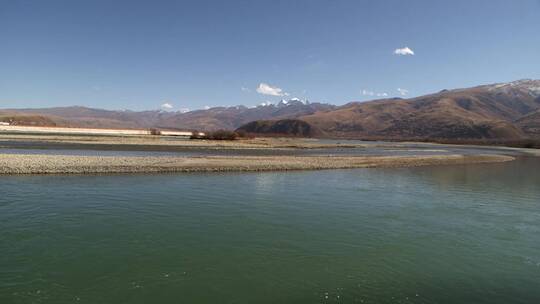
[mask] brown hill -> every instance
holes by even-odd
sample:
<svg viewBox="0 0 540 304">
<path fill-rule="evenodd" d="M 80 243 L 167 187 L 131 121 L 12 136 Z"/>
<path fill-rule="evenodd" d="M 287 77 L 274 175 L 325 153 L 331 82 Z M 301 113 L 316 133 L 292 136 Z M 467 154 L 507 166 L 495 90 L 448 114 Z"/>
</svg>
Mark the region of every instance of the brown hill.
<svg viewBox="0 0 540 304">
<path fill-rule="evenodd" d="M 240 132 L 244 132 L 250 134 L 268 136 L 284 136 L 307 137 L 315 137 L 321 135 L 321 132 L 316 128 L 304 121 L 296 119 L 284 119 L 282 120 L 275 120 L 253 121 L 242 126 L 235 131 Z"/>
<path fill-rule="evenodd" d="M 49 117 L 44 116 L 40 115 L 28 115 L 12 113 L 0 112 L 0 122 L 6 122 L 12 125 L 38 126 L 57 126 L 57 124 L 54 120 Z"/>
<path fill-rule="evenodd" d="M 160 111 L 144 111 L 140 112 L 130 111 L 113 111 L 100 109 L 96 109 L 78 106 L 71 107 L 61 107 L 37 109 L 24 109 L 8 110 L 23 114 L 41 115 L 48 117 L 60 126 L 77 127 L 108 128 L 148 128 L 153 127 L 160 121 L 166 117 L 174 115 L 175 113 L 164 112 Z"/>
</svg>

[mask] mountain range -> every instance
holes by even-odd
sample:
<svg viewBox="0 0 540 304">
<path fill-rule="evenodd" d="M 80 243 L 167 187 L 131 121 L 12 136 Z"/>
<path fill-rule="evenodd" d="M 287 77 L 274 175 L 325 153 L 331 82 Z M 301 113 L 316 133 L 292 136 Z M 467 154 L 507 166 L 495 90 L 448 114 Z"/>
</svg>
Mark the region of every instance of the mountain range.
<svg viewBox="0 0 540 304">
<path fill-rule="evenodd" d="M 238 106 L 228 107 L 216 107 L 208 109 L 187 112 L 143 111 L 139 112 L 126 110 L 116 111 L 89 108 L 80 106 L 32 109 L 10 109 L 0 110 L 0 121 L 12 122 L 11 124 L 74 127 L 117 128 L 155 128 L 210 131 L 220 129 L 233 130 L 249 122 L 264 119 L 278 119 L 295 118 L 338 108 L 332 105 L 319 103 L 312 103 L 295 98 L 288 100 L 283 100 L 276 104 L 265 103 L 255 107 Z"/>
<path fill-rule="evenodd" d="M 218 107 L 184 113 L 157 111 L 113 111 L 80 107 L 72 107 L 33 109 L 12 109 L 0 110 L 0 121 L 7 121 L 16 124 L 109 128 L 159 128 L 206 131 L 221 129 L 233 130 L 241 127 L 245 131 L 265 134 L 264 130 L 277 131 L 283 134 L 289 133 L 287 126 L 288 122 L 298 131 L 299 125 L 303 131 L 309 126 L 310 133 L 325 137 L 411 139 L 515 139 L 540 138 L 540 80 L 519 80 L 513 82 L 484 85 L 463 89 L 443 90 L 437 93 L 408 99 L 397 98 L 383 99 L 366 102 L 351 102 L 341 106 L 319 103 L 311 103 L 297 99 L 283 100 L 277 104 L 265 104 L 255 107 L 236 106 L 232 107 Z M 265 121 L 258 124 L 250 124 L 258 130 L 243 126 L 254 121 Z M 273 122 L 280 125 L 272 128 Z M 294 120 L 301 120 L 300 124 Z"/>
</svg>

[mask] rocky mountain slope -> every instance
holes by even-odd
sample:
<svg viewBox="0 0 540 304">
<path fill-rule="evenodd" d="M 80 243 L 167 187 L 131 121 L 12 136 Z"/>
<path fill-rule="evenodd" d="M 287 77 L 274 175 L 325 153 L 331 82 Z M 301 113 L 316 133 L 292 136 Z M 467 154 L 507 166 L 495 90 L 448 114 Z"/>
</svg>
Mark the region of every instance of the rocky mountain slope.
<svg viewBox="0 0 540 304">
<path fill-rule="evenodd" d="M 531 136 L 539 137 L 540 139 L 540 110 L 538 110 L 520 118 L 516 121 L 516 125 L 527 134 Z"/>
<path fill-rule="evenodd" d="M 540 80 L 522 80 L 509 83 L 480 86 L 466 89 L 444 90 L 438 93 L 410 99 L 390 99 L 359 103 L 350 103 L 333 111 L 304 116 L 299 118 L 323 131 L 329 136 L 399 138 L 453 138 L 457 139 L 506 138 L 516 139 L 538 135 L 533 131 L 539 115 L 534 115 L 540 108 Z"/>
<path fill-rule="evenodd" d="M 337 108 L 332 105 L 317 103 L 311 103 L 297 99 L 283 100 L 277 104 L 264 104 L 257 107 L 248 108 L 244 106 L 228 107 L 218 107 L 205 110 L 194 111 L 172 116 L 160 121 L 158 125 L 160 127 L 185 129 L 208 130 L 226 129 L 233 130 L 249 122 L 258 120 L 281 119 L 290 119 L 327 111 Z"/>
</svg>

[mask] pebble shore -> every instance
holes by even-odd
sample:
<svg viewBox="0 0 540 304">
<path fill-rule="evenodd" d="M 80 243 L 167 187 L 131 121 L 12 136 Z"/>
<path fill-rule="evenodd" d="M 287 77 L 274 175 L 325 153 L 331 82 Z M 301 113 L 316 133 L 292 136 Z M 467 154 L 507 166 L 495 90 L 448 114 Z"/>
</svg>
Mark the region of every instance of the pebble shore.
<svg viewBox="0 0 540 304">
<path fill-rule="evenodd" d="M 276 171 L 299 170 L 345 169 L 354 168 L 393 167 L 410 167 L 432 165 L 451 165 L 481 163 L 504 162 L 514 160 L 512 156 L 498 155 L 449 155 L 405 156 L 227 156 L 183 157 L 136 157 L 94 156 L 35 155 L 11 154 L 0 154 L 0 174 L 85 174 L 108 173 L 138 173 L 183 172 L 222 172 L 245 171 Z"/>
</svg>

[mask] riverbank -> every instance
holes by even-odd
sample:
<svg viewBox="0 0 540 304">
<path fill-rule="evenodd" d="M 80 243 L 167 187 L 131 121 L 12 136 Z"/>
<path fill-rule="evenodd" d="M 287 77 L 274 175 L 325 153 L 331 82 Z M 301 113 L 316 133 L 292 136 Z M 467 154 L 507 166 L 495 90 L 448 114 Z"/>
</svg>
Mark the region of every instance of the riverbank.
<svg viewBox="0 0 540 304">
<path fill-rule="evenodd" d="M 412 149 L 444 149 L 449 150 L 462 149 L 472 149 L 488 151 L 482 154 L 497 154 L 504 153 L 540 156 L 540 149 L 513 148 L 498 146 L 488 146 L 462 145 L 410 142 L 392 142 L 348 140 L 338 140 L 295 138 L 253 138 L 228 141 L 224 140 L 193 140 L 164 136 L 126 136 L 62 135 L 10 134 L 0 133 L 0 154 L 2 149 L 33 149 L 56 150 L 85 150 L 108 151 L 145 151 L 168 152 L 191 152 L 195 151 L 204 152 L 219 151 L 235 153 L 239 152 L 262 151 L 266 154 L 282 154 L 287 151 L 307 151 L 321 149 L 361 150 L 366 149 L 397 149 L 401 150 Z M 450 154 L 469 154 L 460 152 Z"/>
<path fill-rule="evenodd" d="M 112 157 L 90 156 L 42 155 L 26 155 L 0 154 L 0 174 L 80 174 L 103 173 L 155 173 L 178 172 L 222 172 L 245 171 L 276 171 L 299 170 L 345 169 L 358 168 L 391 167 L 411 167 L 431 165 L 451 165 L 480 163 L 503 162 L 514 160 L 512 156 L 496 155 L 442 155 L 420 156 L 372 156 L 368 157 L 360 156 L 339 157 L 333 156 L 303 156 L 299 157 L 281 156 L 239 156 L 223 157 L 219 156 L 203 157 Z"/>
<path fill-rule="evenodd" d="M 135 136 L 93 135 L 89 135 L 29 134 L 0 133 L 0 146 L 27 146 L 33 148 L 67 148 L 82 149 L 95 147 L 100 149 L 111 150 L 133 149 L 142 150 L 149 150 L 172 151 L 183 149 L 235 149 L 276 148 L 280 149 L 295 148 L 303 149 L 318 148 L 337 148 L 360 147 L 366 146 L 368 144 L 357 142 L 351 145 L 350 141 L 336 141 L 332 143 L 324 142 L 315 139 L 297 138 L 255 138 L 232 140 L 209 140 L 205 139 L 197 140 L 191 140 L 179 137 L 141 135 Z"/>
</svg>

